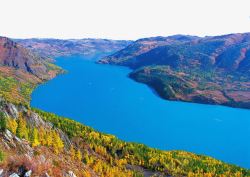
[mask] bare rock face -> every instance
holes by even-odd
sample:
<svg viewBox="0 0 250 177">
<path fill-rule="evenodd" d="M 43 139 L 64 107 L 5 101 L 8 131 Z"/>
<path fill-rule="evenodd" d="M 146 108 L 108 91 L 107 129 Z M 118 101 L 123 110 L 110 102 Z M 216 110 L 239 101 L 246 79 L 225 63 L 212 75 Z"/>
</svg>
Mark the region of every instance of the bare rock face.
<svg viewBox="0 0 250 177">
<path fill-rule="evenodd" d="M 46 177 L 50 177 L 46 171 L 45 176 Z"/>
<path fill-rule="evenodd" d="M 9 176 L 10 177 L 19 177 L 19 175 L 15 173 L 14 173 Z"/>
<path fill-rule="evenodd" d="M 33 112 L 30 112 L 29 119 L 26 120 L 28 121 L 30 125 L 37 127 L 41 127 L 39 126 L 50 129 L 52 125 L 47 123 L 48 122 L 46 122 L 37 114 Z"/>
<path fill-rule="evenodd" d="M 2 169 L 0 169 L 0 177 L 3 177 L 3 174 L 4 170 Z"/>
<path fill-rule="evenodd" d="M 65 176 L 68 177 L 77 177 L 72 171 L 68 171 L 67 175 Z"/>
<path fill-rule="evenodd" d="M 5 114 L 9 116 L 10 117 L 17 119 L 19 115 L 18 111 L 16 107 L 16 106 L 11 103 L 7 104 L 6 103 L 5 110 Z"/>
<path fill-rule="evenodd" d="M 14 149 L 19 150 L 26 153 L 28 156 L 32 156 L 33 154 L 33 150 L 27 141 L 19 139 L 18 137 L 13 134 L 8 130 L 7 129 L 3 135 L 3 138 L 1 140 L 1 144 L 3 144 L 3 146 L 7 149 L 11 149 L 16 148 Z"/>
<path fill-rule="evenodd" d="M 30 170 L 26 172 L 24 176 L 25 177 L 30 177 L 32 173 L 32 171 Z"/>
<path fill-rule="evenodd" d="M 25 112 L 25 113 L 27 112 L 27 108 L 25 106 L 21 105 L 15 105 L 9 102 L 7 102 L 4 98 L 0 97 L 0 111 L 4 113 L 7 117 L 12 117 L 10 118 L 18 119 L 19 113 L 20 112 Z"/>
<path fill-rule="evenodd" d="M 21 177 L 19 176 L 27 177 L 31 177 L 32 171 L 30 170 L 26 171 L 26 172 L 21 170 L 20 172 L 21 174 L 17 173 L 19 174 L 15 173 L 13 173 L 8 177 Z M 25 174 L 22 174 L 23 172 Z"/>
</svg>

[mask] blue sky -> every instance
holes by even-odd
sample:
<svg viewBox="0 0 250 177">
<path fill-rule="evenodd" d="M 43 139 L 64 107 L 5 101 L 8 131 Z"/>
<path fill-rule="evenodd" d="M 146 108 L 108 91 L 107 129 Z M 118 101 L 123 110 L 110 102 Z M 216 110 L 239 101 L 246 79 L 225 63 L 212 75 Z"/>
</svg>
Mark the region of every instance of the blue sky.
<svg viewBox="0 0 250 177">
<path fill-rule="evenodd" d="M 47 38 L 51 37 L 56 38 L 84 38 L 88 37 L 93 38 L 130 39 L 135 39 L 152 36 L 165 36 L 175 34 L 186 34 L 203 36 L 208 35 L 215 35 L 240 32 L 250 32 L 250 0 L 0 0 L 1 9 L 0 12 L 0 35 L 16 38 L 27 38 L 38 37 Z"/>
</svg>

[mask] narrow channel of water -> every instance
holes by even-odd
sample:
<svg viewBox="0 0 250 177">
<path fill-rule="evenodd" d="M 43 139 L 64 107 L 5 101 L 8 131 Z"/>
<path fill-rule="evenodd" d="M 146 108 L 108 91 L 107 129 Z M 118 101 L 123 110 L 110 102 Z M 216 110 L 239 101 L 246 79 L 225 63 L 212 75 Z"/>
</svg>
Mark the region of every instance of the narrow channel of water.
<svg viewBox="0 0 250 177">
<path fill-rule="evenodd" d="M 146 85 L 135 82 L 127 77 L 130 70 L 123 67 L 96 64 L 92 61 L 87 60 L 79 57 L 62 57 L 57 59 L 57 64 L 68 71 L 68 74 L 61 75 L 50 81 L 40 86 L 33 92 L 32 97 L 31 105 L 40 109 L 68 117 L 106 133 L 113 134 L 123 140 L 143 143 L 150 146 L 165 150 L 184 150 L 202 154 L 209 155 L 218 159 L 245 167 L 250 168 L 250 110 L 239 109 L 220 106 L 196 104 L 179 102 L 167 101 L 160 98 L 153 93 Z"/>
</svg>

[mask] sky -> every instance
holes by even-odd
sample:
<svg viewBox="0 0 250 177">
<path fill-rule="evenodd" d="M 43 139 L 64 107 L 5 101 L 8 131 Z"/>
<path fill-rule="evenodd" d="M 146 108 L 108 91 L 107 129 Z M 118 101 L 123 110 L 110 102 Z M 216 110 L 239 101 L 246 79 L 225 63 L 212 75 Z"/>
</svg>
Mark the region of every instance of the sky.
<svg viewBox="0 0 250 177">
<path fill-rule="evenodd" d="M 0 35 L 15 38 L 31 38 L 35 37 L 42 38 L 60 38 L 64 39 L 75 38 L 97 38 L 120 39 L 130 39 L 134 40 L 140 38 L 154 36 L 165 36 L 177 34 L 185 34 L 202 36 L 235 33 L 250 32 L 250 0 L 0 0 Z"/>
</svg>

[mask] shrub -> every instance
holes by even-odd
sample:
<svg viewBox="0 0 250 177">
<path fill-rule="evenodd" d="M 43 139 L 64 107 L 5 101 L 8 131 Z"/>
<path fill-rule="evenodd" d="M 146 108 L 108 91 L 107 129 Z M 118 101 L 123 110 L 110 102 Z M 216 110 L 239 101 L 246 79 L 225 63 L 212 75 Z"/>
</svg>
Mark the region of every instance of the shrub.
<svg viewBox="0 0 250 177">
<path fill-rule="evenodd" d="M 0 162 L 2 162 L 4 160 L 5 156 L 4 152 L 1 150 L 0 151 Z"/>
</svg>

